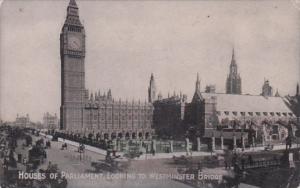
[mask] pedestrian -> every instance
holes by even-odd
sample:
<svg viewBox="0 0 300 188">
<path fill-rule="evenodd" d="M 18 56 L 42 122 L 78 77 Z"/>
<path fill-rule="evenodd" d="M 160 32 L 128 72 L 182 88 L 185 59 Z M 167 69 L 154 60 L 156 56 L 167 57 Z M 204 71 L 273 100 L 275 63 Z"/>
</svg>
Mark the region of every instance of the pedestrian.
<svg viewBox="0 0 300 188">
<path fill-rule="evenodd" d="M 244 170 L 245 166 L 245 159 L 243 157 L 241 160 L 242 170 Z"/>
<path fill-rule="evenodd" d="M 250 165 L 251 167 L 253 164 L 253 160 L 252 155 L 248 155 L 248 162 Z"/>
<path fill-rule="evenodd" d="M 229 168 L 228 167 L 227 159 L 224 160 L 225 165 L 225 169 Z"/>
</svg>

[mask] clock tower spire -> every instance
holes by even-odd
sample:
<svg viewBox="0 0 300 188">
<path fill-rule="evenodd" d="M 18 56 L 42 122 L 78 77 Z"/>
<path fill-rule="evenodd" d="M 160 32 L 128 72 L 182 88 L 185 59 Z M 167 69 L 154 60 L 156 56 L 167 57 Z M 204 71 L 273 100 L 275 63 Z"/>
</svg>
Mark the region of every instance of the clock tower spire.
<svg viewBox="0 0 300 188">
<path fill-rule="evenodd" d="M 61 68 L 61 105 L 60 110 L 61 126 L 60 124 L 61 129 L 73 131 L 80 130 L 83 128 L 82 114 L 82 110 L 84 106 L 85 92 L 85 70 L 84 66 L 85 52 L 85 32 L 84 28 L 79 19 L 79 10 L 75 0 L 70 0 L 67 9 L 67 13 L 65 21 L 60 36 L 60 46 Z"/>
</svg>

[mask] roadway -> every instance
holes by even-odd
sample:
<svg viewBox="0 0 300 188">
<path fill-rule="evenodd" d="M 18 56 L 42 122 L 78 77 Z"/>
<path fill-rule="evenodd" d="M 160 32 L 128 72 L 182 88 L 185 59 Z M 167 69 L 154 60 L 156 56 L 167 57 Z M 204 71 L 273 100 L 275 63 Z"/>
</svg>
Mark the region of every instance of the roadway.
<svg viewBox="0 0 300 188">
<path fill-rule="evenodd" d="M 50 160 L 52 164 L 57 164 L 60 170 L 69 173 L 94 173 L 93 169 L 90 165 L 92 161 L 104 160 L 105 157 L 90 151 L 85 151 L 80 160 L 80 155 L 75 147 L 68 145 L 67 150 L 61 150 L 62 143 L 58 142 L 51 142 L 51 148 L 47 150 L 47 159 L 45 163 L 40 168 L 46 168 Z M 90 188 L 144 188 L 170 188 L 168 187 L 177 188 L 190 188 L 190 186 L 181 183 L 176 181 L 170 180 L 137 179 L 132 180 L 120 179 L 112 179 L 102 178 L 100 179 L 68 179 L 68 188 L 83 188 L 81 187 Z M 139 173 L 147 171 L 148 172 L 157 172 L 157 170 L 162 172 L 177 173 L 177 171 L 173 168 L 168 169 L 167 164 L 165 160 L 147 160 L 145 161 L 133 161 L 128 169 L 128 173 L 139 172 Z M 38 139 L 37 137 L 34 137 L 34 141 Z"/>
</svg>

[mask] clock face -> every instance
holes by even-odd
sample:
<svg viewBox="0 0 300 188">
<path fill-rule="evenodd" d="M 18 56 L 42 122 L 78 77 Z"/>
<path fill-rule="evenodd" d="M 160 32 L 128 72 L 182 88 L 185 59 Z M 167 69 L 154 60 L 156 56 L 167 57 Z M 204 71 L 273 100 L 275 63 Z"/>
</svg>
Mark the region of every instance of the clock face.
<svg viewBox="0 0 300 188">
<path fill-rule="evenodd" d="M 74 36 L 70 36 L 68 40 L 68 45 L 70 49 L 75 50 L 80 50 L 81 48 L 81 41 L 78 37 Z"/>
</svg>

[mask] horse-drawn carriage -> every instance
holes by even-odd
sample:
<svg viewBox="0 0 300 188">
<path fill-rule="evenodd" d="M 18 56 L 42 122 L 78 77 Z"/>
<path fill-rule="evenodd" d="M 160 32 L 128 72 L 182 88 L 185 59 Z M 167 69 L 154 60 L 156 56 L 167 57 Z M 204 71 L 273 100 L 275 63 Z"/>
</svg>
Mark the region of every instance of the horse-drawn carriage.
<svg viewBox="0 0 300 188">
<path fill-rule="evenodd" d="M 39 146 L 32 146 L 34 147 L 30 150 L 29 151 L 29 157 L 28 155 L 29 160 L 28 162 L 33 164 L 33 168 L 36 169 L 40 164 L 44 163 L 44 161 L 47 157 L 46 151 L 45 151 L 43 147 Z"/>
<path fill-rule="evenodd" d="M 129 165 L 129 161 L 125 158 L 117 157 L 119 158 L 106 157 L 105 161 L 103 161 L 91 162 L 91 166 L 94 167 L 96 172 L 121 172 L 125 170 Z"/>
<path fill-rule="evenodd" d="M 175 164 L 187 164 L 189 160 L 188 159 L 186 156 L 182 155 L 178 157 L 174 156 L 173 155 L 173 160 Z"/>
</svg>

